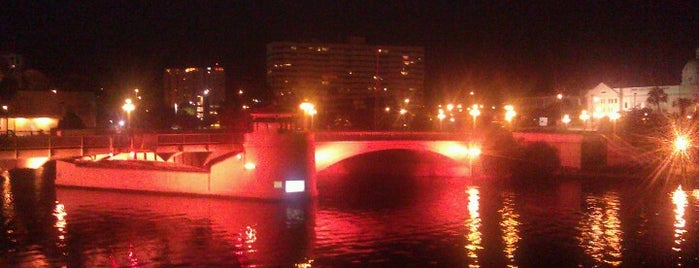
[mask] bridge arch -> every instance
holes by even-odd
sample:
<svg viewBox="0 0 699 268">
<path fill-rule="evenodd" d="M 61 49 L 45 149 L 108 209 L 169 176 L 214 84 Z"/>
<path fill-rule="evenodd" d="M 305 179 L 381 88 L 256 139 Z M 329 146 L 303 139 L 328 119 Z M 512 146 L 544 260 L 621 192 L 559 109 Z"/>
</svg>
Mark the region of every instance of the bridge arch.
<svg viewBox="0 0 699 268">
<path fill-rule="evenodd" d="M 467 142 L 459 141 L 437 141 L 411 140 L 405 141 L 389 140 L 383 141 L 337 141 L 315 142 L 315 161 L 316 173 L 325 169 L 334 164 L 355 156 L 375 152 L 390 150 L 400 150 L 425 151 L 439 154 L 456 161 L 467 161 L 469 149 Z"/>
</svg>

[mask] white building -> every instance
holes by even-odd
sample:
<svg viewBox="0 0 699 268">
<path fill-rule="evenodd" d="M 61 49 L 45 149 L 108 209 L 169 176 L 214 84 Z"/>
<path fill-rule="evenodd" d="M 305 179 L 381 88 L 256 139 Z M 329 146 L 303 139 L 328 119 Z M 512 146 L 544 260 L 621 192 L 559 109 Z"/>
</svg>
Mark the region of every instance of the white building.
<svg viewBox="0 0 699 268">
<path fill-rule="evenodd" d="M 681 84 L 677 85 L 660 85 L 629 87 L 610 87 L 603 82 L 591 89 L 585 94 L 584 99 L 588 111 L 598 117 L 604 117 L 616 112 L 619 113 L 636 109 L 648 108 L 655 109 L 655 104 L 648 103 L 649 92 L 655 88 L 661 88 L 667 95 L 667 102 L 661 102 L 660 107 L 662 111 L 670 114 L 679 112 L 679 99 L 683 98 L 691 100 L 693 105 L 687 109 L 693 110 L 699 96 L 699 91 L 697 62 L 699 58 L 699 49 L 697 49 L 695 58 L 687 62 L 683 69 Z"/>
</svg>

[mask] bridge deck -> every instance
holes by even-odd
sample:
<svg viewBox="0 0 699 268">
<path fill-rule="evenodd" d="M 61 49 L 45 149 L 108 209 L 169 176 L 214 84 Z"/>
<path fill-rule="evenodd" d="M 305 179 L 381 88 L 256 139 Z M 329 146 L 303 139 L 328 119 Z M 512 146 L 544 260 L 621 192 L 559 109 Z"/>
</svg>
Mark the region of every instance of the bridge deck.
<svg viewBox="0 0 699 268">
<path fill-rule="evenodd" d="M 5 159 L 12 158 L 35 157 L 41 155 L 51 157 L 63 157 L 89 155 L 133 151 L 164 152 L 189 151 L 209 151 L 224 148 L 231 149 L 243 143 L 242 134 L 238 133 L 186 133 L 184 134 L 140 134 L 128 135 L 124 134 L 104 135 L 55 136 L 45 135 L 10 137 L 6 136 L 0 137 L 0 158 Z"/>
<path fill-rule="evenodd" d="M 468 133 L 448 132 L 317 132 L 313 134 L 316 141 L 369 141 L 374 140 L 378 141 L 385 140 L 410 140 L 433 141 L 463 141 L 468 140 Z"/>
</svg>

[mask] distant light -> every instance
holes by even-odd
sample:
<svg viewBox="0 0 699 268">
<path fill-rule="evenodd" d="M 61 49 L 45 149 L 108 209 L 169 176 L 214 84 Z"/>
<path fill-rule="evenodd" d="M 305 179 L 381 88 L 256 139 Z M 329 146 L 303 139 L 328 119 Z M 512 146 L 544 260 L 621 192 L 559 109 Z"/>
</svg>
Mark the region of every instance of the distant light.
<svg viewBox="0 0 699 268">
<path fill-rule="evenodd" d="M 286 193 L 303 192 L 305 191 L 305 181 L 303 180 L 289 180 L 285 181 L 285 191 Z"/>
<path fill-rule="evenodd" d="M 390 107 L 385 107 L 384 111 L 385 109 L 385 112 L 390 112 Z"/>
<path fill-rule="evenodd" d="M 470 95 L 474 95 L 475 94 L 473 90 L 472 92 L 471 90 Z"/>
<path fill-rule="evenodd" d="M 124 120 L 120 120 L 118 123 L 118 125 L 123 127 L 125 124 Z"/>
<path fill-rule="evenodd" d="M 238 92 L 239 95 L 243 95 L 244 93 L 244 92 L 241 88 Z"/>
<path fill-rule="evenodd" d="M 209 94 L 209 89 L 204 90 L 204 93 L 202 94 L 207 95 Z"/>
<path fill-rule="evenodd" d="M 559 101 L 560 100 L 563 98 L 563 94 L 560 94 L 560 93 L 556 95 L 556 97 Z"/>
<path fill-rule="evenodd" d="M 565 114 L 562 119 L 561 121 L 565 124 L 567 125 L 568 124 L 571 122 L 571 119 L 569 115 L 567 114 Z"/>
<path fill-rule="evenodd" d="M 51 93 L 57 94 L 57 90 L 53 89 L 55 90 L 50 90 L 53 92 Z"/>
<path fill-rule="evenodd" d="M 454 105 L 452 104 L 447 104 L 447 109 L 448 111 L 452 111 L 454 107 Z"/>
<path fill-rule="evenodd" d="M 404 101 L 404 103 L 408 104 L 409 102 L 410 104 L 410 99 L 409 98 L 405 98 Z"/>
<path fill-rule="evenodd" d="M 244 168 L 247 170 L 252 170 L 256 168 L 256 165 L 254 163 L 248 162 L 244 164 Z"/>
<path fill-rule="evenodd" d="M 7 105 L 3 105 L 2 108 L 3 110 L 7 111 L 8 110 L 8 106 Z"/>
<path fill-rule="evenodd" d="M 134 91 L 135 93 L 139 93 L 139 89 L 137 88 L 135 88 Z"/>
<path fill-rule="evenodd" d="M 401 109 L 399 113 L 402 115 L 405 115 L 407 112 L 407 110 L 405 109 Z"/>
</svg>

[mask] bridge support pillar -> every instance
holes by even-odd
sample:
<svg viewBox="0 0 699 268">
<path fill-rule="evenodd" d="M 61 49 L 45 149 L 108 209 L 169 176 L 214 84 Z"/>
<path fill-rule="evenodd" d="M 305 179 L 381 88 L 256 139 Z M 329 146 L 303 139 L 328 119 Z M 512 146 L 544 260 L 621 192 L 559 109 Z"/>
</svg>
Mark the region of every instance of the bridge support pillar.
<svg viewBox="0 0 699 268">
<path fill-rule="evenodd" d="M 312 197 L 317 196 L 315 172 L 315 150 L 312 133 L 300 132 L 258 131 L 245 134 L 244 153 L 239 156 L 229 158 L 221 162 L 216 163 L 211 166 L 211 191 L 214 193 L 234 196 L 267 199 L 288 199 Z"/>
</svg>

